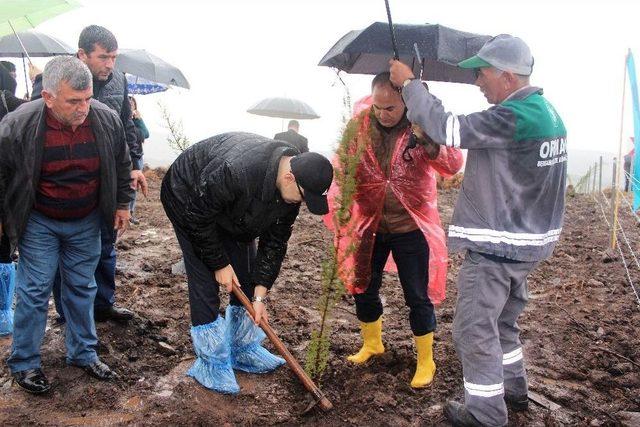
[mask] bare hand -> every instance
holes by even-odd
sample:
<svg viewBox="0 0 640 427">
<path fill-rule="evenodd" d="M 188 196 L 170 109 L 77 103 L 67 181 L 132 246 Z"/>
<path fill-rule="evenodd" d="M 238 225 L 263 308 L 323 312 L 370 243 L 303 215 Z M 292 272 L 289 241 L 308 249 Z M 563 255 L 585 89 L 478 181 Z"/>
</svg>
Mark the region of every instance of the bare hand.
<svg viewBox="0 0 640 427">
<path fill-rule="evenodd" d="M 118 237 L 121 237 L 126 230 L 128 226 L 130 217 L 130 213 L 128 209 L 118 209 L 115 214 L 114 221 L 114 229 L 118 231 Z"/>
<path fill-rule="evenodd" d="M 217 283 L 226 287 L 226 290 L 231 294 L 234 282 L 238 286 L 240 286 L 239 281 L 234 271 L 233 267 L 229 264 L 221 269 L 215 271 L 214 276 Z"/>
<path fill-rule="evenodd" d="M 267 312 L 265 304 L 262 302 L 254 301 L 253 304 L 254 313 L 255 315 L 253 320 L 256 325 L 259 325 L 262 319 L 264 319 L 268 324 L 268 312 Z"/>
<path fill-rule="evenodd" d="M 42 74 L 42 70 L 41 70 L 36 66 L 30 62 L 29 65 L 29 69 L 28 74 L 31 81 L 33 83 L 37 75 Z"/>
<path fill-rule="evenodd" d="M 131 188 L 135 190 L 141 190 L 144 196 L 146 197 L 148 193 L 148 188 L 146 178 L 141 170 L 132 170 L 130 175 L 131 179 Z"/>
<path fill-rule="evenodd" d="M 257 326 L 263 318 L 268 323 L 268 312 L 267 314 L 265 303 L 263 302 L 254 301 L 253 303 L 254 315 L 254 322 Z M 254 297 L 266 297 L 268 292 L 268 288 L 262 285 L 256 285 L 254 289 Z"/>
<path fill-rule="evenodd" d="M 410 67 L 403 63 L 398 60 L 393 59 L 389 61 L 390 69 L 391 76 L 390 77 L 391 82 L 397 87 L 402 88 L 402 84 L 408 79 L 412 79 L 416 77 Z"/>
</svg>

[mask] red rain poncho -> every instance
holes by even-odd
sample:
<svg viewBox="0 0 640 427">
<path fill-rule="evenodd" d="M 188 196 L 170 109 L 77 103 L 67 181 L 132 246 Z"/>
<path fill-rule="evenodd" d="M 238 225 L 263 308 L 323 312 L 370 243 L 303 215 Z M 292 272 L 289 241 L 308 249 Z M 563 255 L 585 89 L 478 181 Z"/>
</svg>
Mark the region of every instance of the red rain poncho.
<svg viewBox="0 0 640 427">
<path fill-rule="evenodd" d="M 408 212 L 424 235 L 429 247 L 429 274 L 428 293 L 432 303 L 438 303 L 444 300 L 448 259 L 445 234 L 440 221 L 437 204 L 436 172 L 446 177 L 453 175 L 460 169 L 463 163 L 463 157 L 460 150 L 441 146 L 438 158 L 430 160 L 426 151 L 419 146 L 410 150 L 412 161 L 408 162 L 404 160 L 402 154 L 409 141 L 410 127 L 398 136 L 391 162 L 391 176 L 387 177 L 379 165 L 372 146 L 369 134 L 370 120 L 370 108 L 365 108 L 357 117 L 359 124 L 356 138 L 366 138 L 367 145 L 357 170 L 357 188 L 352 207 L 349 222 L 343 229 L 343 235 L 348 230 L 354 230 L 352 238 L 342 238 L 338 248 L 339 272 L 340 277 L 351 294 L 363 293 L 369 284 L 371 272 L 371 258 L 377 229 L 381 219 L 387 186 L 390 186 L 395 196 Z M 333 219 L 336 210 L 335 199 L 340 190 L 334 181 L 328 193 L 330 211 L 324 218 L 329 228 L 333 230 Z M 345 250 L 353 243 L 353 237 L 359 245 L 356 252 L 344 259 Z M 395 264 L 390 260 L 385 267 L 385 271 L 397 271 Z"/>
</svg>

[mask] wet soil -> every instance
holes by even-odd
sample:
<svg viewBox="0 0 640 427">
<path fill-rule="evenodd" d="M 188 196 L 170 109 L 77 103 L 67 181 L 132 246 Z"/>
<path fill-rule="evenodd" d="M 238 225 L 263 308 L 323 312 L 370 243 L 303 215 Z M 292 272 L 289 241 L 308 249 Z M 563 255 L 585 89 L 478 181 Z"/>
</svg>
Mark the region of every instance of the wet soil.
<svg viewBox="0 0 640 427">
<path fill-rule="evenodd" d="M 334 310 L 330 363 L 320 385 L 335 407 L 327 414 L 316 408 L 304 413 L 311 398 L 287 366 L 267 375 L 236 374 L 242 390 L 238 396 L 225 396 L 206 390 L 184 374 L 194 359 L 190 341 L 186 277 L 171 273 L 171 266 L 180 260 L 180 250 L 158 199 L 161 171 L 147 171 L 151 186 L 150 198 L 139 202 L 140 225 L 132 227 L 118 243 L 117 303 L 136 312 L 136 318 L 126 326 L 111 322 L 97 324 L 100 358 L 119 373 L 117 381 L 100 382 L 65 364 L 64 327 L 56 324 L 53 305 L 42 349 L 43 368 L 56 388 L 47 396 L 30 396 L 12 384 L 6 364 L 0 367 L 0 425 L 218 425 L 222 424 L 343 425 L 445 425 L 441 407 L 449 400 L 463 398 L 461 365 L 456 356 L 451 335 L 460 255 L 452 255 L 446 301 L 437 308 L 439 325 L 435 341 L 436 378 L 429 388 L 417 391 L 408 387 L 415 367 L 415 353 L 401 289 L 395 274 L 386 274 L 382 292 L 385 307 L 384 340 L 387 352 L 361 368 L 348 365 L 344 358 L 359 348 L 359 330 L 352 298 L 345 296 Z M 600 208 L 591 196 L 579 195 L 568 199 L 565 231 L 552 258 L 540 264 L 529 279 L 530 301 L 520 321 L 531 391 L 556 404 L 550 409 L 530 401 L 529 412 L 510 415 L 510 425 L 637 425 L 632 413 L 640 412 L 640 308 L 620 260 L 605 262 L 602 255 L 609 242 L 609 232 Z M 320 220 L 303 210 L 294 230 L 280 277 L 274 287 L 270 309 L 271 324 L 294 355 L 303 363 L 310 333 L 320 319 L 314 307 L 320 288 L 320 261 L 325 255 L 330 237 Z M 640 224 L 627 208 L 620 216 L 630 248 L 640 252 Z M 441 190 L 440 208 L 444 224 L 450 220 L 458 189 Z M 622 239 L 632 281 L 640 284 L 640 268 Z M 0 358 L 7 359 L 11 338 L 0 338 Z M 609 215 L 605 200 L 599 199 L 603 210 Z"/>
</svg>

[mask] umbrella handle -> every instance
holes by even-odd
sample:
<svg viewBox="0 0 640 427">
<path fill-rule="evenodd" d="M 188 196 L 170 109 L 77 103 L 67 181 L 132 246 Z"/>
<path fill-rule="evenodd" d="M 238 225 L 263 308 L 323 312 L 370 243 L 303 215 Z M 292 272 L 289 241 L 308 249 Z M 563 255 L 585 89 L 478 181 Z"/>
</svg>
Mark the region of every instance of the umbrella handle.
<svg viewBox="0 0 640 427">
<path fill-rule="evenodd" d="M 394 58 L 395 60 L 399 60 L 399 56 L 396 41 L 391 15 L 389 3 L 389 0 L 385 0 L 386 9 L 391 37 L 392 44 L 394 53 Z"/>
<path fill-rule="evenodd" d="M 25 94 L 28 99 L 30 99 L 29 92 L 29 80 L 27 72 L 25 59 L 25 55 L 23 53 L 22 58 L 23 71 L 25 80 L 25 82 L 26 94 Z"/>
<path fill-rule="evenodd" d="M 414 43 L 413 48 L 414 46 L 414 50 L 416 57 L 416 58 L 420 66 L 420 72 L 419 79 L 422 81 L 424 66 L 423 62 L 417 43 Z"/>
<path fill-rule="evenodd" d="M 18 35 L 16 31 L 10 21 L 7 21 L 17 39 L 30 64 L 33 65 L 33 64 L 29 55 L 22 41 Z"/>
</svg>

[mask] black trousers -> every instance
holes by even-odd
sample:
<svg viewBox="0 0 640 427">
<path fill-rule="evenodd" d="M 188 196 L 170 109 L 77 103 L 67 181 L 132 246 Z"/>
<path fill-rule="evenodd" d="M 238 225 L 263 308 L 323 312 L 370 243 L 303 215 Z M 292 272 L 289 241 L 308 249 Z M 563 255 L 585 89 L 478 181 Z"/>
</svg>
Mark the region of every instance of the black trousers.
<svg viewBox="0 0 640 427">
<path fill-rule="evenodd" d="M 371 280 L 365 293 L 355 295 L 356 311 L 358 319 L 362 322 L 374 322 L 383 314 L 383 308 L 379 293 L 382 282 L 383 269 L 391 252 L 397 266 L 399 278 L 404 293 L 405 303 L 410 309 L 409 319 L 413 335 L 420 336 L 436 330 L 436 320 L 434 307 L 427 294 L 429 247 L 420 229 L 406 233 L 377 233 L 374 245 L 371 264 Z"/>
<path fill-rule="evenodd" d="M 192 326 L 207 324 L 215 321 L 218 317 L 220 305 L 219 286 L 214 277 L 214 272 L 210 271 L 195 254 L 193 247 L 186 234 L 177 225 L 173 224 L 176 235 L 182 251 L 187 275 L 191 320 Z M 249 299 L 253 298 L 254 286 L 251 282 L 251 272 L 255 264 L 256 252 L 255 242 L 244 243 L 235 241 L 231 239 L 223 239 L 223 245 L 231 264 L 240 283 L 242 289 Z M 232 294 L 230 298 L 230 305 L 241 306 L 241 302 Z"/>
</svg>

